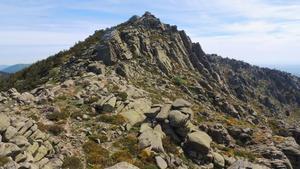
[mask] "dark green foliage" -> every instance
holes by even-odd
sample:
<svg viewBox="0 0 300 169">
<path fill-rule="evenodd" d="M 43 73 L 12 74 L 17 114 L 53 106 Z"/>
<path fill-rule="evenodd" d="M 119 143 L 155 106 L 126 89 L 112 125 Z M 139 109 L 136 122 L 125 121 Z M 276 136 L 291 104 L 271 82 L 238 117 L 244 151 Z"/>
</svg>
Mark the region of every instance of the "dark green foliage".
<svg viewBox="0 0 300 169">
<path fill-rule="evenodd" d="M 179 76 L 177 76 L 173 78 L 173 81 L 175 85 L 180 86 L 188 84 L 187 83 L 187 81 L 183 78 Z"/>
<path fill-rule="evenodd" d="M 104 122 L 106 123 L 118 125 L 123 124 L 125 121 L 124 117 L 120 115 L 100 115 L 102 116 L 98 117 L 98 121 Z"/>
<path fill-rule="evenodd" d="M 69 157 L 66 157 L 63 162 L 62 168 L 65 169 L 83 169 L 83 164 L 81 162 L 80 158 L 73 156 Z"/>
<path fill-rule="evenodd" d="M 152 164 L 148 164 L 144 166 L 143 169 L 159 169 L 156 165 Z"/>
<path fill-rule="evenodd" d="M 88 37 L 85 41 L 79 42 L 72 47 L 66 51 L 62 51 L 44 60 L 39 61 L 33 64 L 29 67 L 13 74 L 7 79 L 0 78 L 0 91 L 9 89 L 13 87 L 20 91 L 27 91 L 32 89 L 36 87 L 41 84 L 45 83 L 51 78 L 59 79 L 59 77 L 52 77 L 55 76 L 59 76 L 59 68 L 69 60 L 71 56 L 80 56 L 84 49 L 93 44 L 97 43 L 101 43 L 101 38 L 105 30 L 100 30 L 95 32 L 92 36 Z"/>
<path fill-rule="evenodd" d="M 6 68 L 1 70 L 1 71 L 9 73 L 14 73 L 23 69 L 31 65 L 29 64 L 15 64 L 17 65 L 12 65 L 8 67 L 6 67 Z"/>
<path fill-rule="evenodd" d="M 125 92 L 119 92 L 118 94 L 117 92 L 117 97 L 119 97 L 122 101 L 126 101 L 128 96 L 129 95 Z"/>
<path fill-rule="evenodd" d="M 48 113 L 46 116 L 47 119 L 54 121 L 64 120 L 68 118 L 70 116 L 69 112 L 51 112 L 53 113 Z"/>
<path fill-rule="evenodd" d="M 115 108 L 112 106 L 108 104 L 104 104 L 101 108 L 100 112 L 101 111 L 103 113 L 111 113 L 115 111 Z"/>
<path fill-rule="evenodd" d="M 0 83 L 0 89 L 3 90 L 13 87 L 14 87 L 21 91 L 28 90 L 29 90 L 40 84 L 47 82 L 49 78 L 48 75 L 51 69 L 55 67 L 59 66 L 63 64 L 66 53 L 67 52 L 61 52 L 53 56 L 52 56 L 45 60 L 39 61 L 38 62 L 23 70 L 11 75 L 8 79 L 1 82 Z"/>
</svg>

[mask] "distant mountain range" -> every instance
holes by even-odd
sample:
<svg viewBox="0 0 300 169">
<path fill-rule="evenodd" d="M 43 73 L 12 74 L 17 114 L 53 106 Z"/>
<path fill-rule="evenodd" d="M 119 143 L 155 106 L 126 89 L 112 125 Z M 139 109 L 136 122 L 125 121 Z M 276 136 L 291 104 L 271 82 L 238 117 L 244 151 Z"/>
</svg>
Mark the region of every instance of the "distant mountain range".
<svg viewBox="0 0 300 169">
<path fill-rule="evenodd" d="M 4 69 L 10 66 L 8 65 L 0 65 L 0 70 Z"/>
<path fill-rule="evenodd" d="M 14 65 L 0 65 L 0 71 L 7 73 L 14 73 L 23 69 L 31 65 L 29 64 L 16 64 Z"/>
<path fill-rule="evenodd" d="M 259 65 L 262 67 L 267 67 L 269 68 L 278 70 L 290 73 L 297 76 L 300 76 L 300 64 L 298 65 Z M 5 73 L 14 73 L 23 69 L 31 65 L 32 64 L 17 64 L 13 65 L 0 65 L 0 72 Z"/>
<path fill-rule="evenodd" d="M 300 76 L 300 64 L 298 65 L 261 65 L 261 66 L 270 68 L 283 71 L 290 73 L 294 75 Z"/>
</svg>

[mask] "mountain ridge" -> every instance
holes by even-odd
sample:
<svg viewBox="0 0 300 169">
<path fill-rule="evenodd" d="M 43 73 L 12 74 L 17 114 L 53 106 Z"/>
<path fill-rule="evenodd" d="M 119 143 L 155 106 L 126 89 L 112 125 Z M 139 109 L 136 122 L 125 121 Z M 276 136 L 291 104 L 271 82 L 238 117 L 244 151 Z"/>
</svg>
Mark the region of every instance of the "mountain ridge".
<svg viewBox="0 0 300 169">
<path fill-rule="evenodd" d="M 37 161 L 30 161 L 28 156 L 24 158 L 30 165 L 78 168 L 88 167 L 103 168 L 120 165 L 135 168 L 132 164 L 140 168 L 230 168 L 284 168 L 288 169 L 299 168 L 300 148 L 299 108 L 300 102 L 300 78 L 284 72 L 253 66 L 244 62 L 226 58 L 213 54 L 206 54 L 202 49 L 200 43 L 193 43 L 186 33 L 174 26 L 164 23 L 147 11 L 143 16 L 133 16 L 127 21 L 114 27 L 97 31 L 84 41 L 78 43 L 69 49 L 36 63 L 25 69 L 12 75 L 0 83 L 0 107 L 10 121 L 20 116 L 25 118 L 17 118 L 20 124 L 28 123 L 29 128 L 19 130 L 14 124 L 4 124 L 5 144 L 16 144 L 13 139 L 9 139 L 8 131 L 17 130 L 22 137 L 37 137 L 37 133 L 47 133 L 39 144 L 25 139 L 31 145 L 38 145 L 36 152 L 31 154 Z M 14 157 L 11 162 L 16 165 L 24 165 Z M 39 162 L 47 160 L 46 164 Z"/>
<path fill-rule="evenodd" d="M 7 65 L 0 65 L 0 69 L 4 69 L 5 68 L 9 66 Z"/>
<path fill-rule="evenodd" d="M 13 65 L 7 66 L 5 68 L 1 69 L 2 72 L 11 73 L 15 73 L 19 71 L 24 69 L 25 68 L 30 66 L 30 64 L 17 64 Z"/>
<path fill-rule="evenodd" d="M 299 70 L 300 65 L 296 65 L 290 64 L 282 65 L 278 64 L 276 65 L 262 65 L 262 67 L 270 67 L 268 68 L 284 71 L 290 73 L 299 77 L 300 75 L 300 68 Z"/>
</svg>

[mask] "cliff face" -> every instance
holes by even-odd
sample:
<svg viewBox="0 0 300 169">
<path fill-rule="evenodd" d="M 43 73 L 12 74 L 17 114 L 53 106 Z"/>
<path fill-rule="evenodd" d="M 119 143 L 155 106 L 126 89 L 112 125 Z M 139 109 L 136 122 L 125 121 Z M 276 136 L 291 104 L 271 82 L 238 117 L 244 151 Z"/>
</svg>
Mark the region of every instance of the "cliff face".
<svg viewBox="0 0 300 169">
<path fill-rule="evenodd" d="M 246 116 L 249 111 L 260 111 L 258 110 L 251 110 L 251 107 L 259 107 L 265 114 L 272 115 L 285 116 L 286 112 L 294 113 L 299 105 L 300 101 L 299 78 L 283 72 L 256 67 L 243 62 L 227 59 L 214 55 L 205 54 L 199 43 L 193 43 L 184 31 L 178 31 L 176 27 L 164 24 L 150 13 L 146 13 L 141 17 L 133 17 L 124 23 L 105 31 L 101 38 L 101 43 L 86 49 L 85 58 L 91 61 L 101 61 L 106 65 L 115 66 L 118 71 L 124 76 L 128 76 L 128 81 L 138 81 L 143 79 L 145 85 L 157 80 L 161 77 L 167 80 L 181 79 L 189 84 L 182 85 L 191 96 L 206 104 L 209 104 L 219 111 L 223 111 L 236 117 Z M 233 106 L 227 107 L 228 100 Z M 87 66 L 83 65 L 83 69 Z M 147 78 L 152 76 L 154 78 Z"/>
<path fill-rule="evenodd" d="M 0 115 L 9 121 L 0 125 L 0 134 L 3 139 L 0 143 L 0 157 L 5 161 L 4 168 L 12 166 L 23 167 L 27 165 L 34 167 L 71 168 L 103 168 L 111 166 L 130 168 L 137 166 L 141 168 L 232 168 L 299 168 L 300 146 L 298 121 L 300 98 L 300 79 L 287 73 L 253 66 L 243 62 L 204 53 L 199 43 L 193 43 L 184 31 L 177 30 L 177 27 L 163 23 L 151 13 L 146 12 L 142 17 L 134 16 L 126 22 L 111 28 L 99 31 L 68 50 L 32 65 L 28 68 L 13 75 L 0 83 L 3 90 L 0 94 Z M 31 123 L 26 129 L 14 124 L 15 119 L 21 124 Z M 36 131 L 44 137 L 37 142 L 30 139 L 36 137 Z M 21 137 L 23 142 L 18 142 Z M 18 89 L 8 89 L 13 87 Z"/>
</svg>

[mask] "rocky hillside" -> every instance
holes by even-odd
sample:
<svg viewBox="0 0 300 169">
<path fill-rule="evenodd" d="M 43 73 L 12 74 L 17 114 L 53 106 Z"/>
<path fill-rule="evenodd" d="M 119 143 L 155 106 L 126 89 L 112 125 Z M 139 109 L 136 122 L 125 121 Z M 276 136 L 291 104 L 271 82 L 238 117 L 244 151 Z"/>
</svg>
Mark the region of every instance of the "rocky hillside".
<svg viewBox="0 0 300 169">
<path fill-rule="evenodd" d="M 61 52 L 42 61 L 38 62 L 0 82 L 1 91 L 0 96 L 0 168 L 79 168 L 107 168 L 111 169 L 124 168 L 158 169 L 175 168 L 185 169 L 192 168 L 227 168 L 231 169 L 246 168 L 256 168 L 295 169 L 300 168 L 300 129 L 298 125 L 300 97 L 300 79 L 287 73 L 253 66 L 243 62 L 204 53 L 199 43 L 193 43 L 184 31 L 178 30 L 176 26 L 165 24 L 147 11 L 142 17 L 134 16 L 126 22 L 108 29 L 96 31 L 95 34 L 66 51 Z"/>
</svg>

